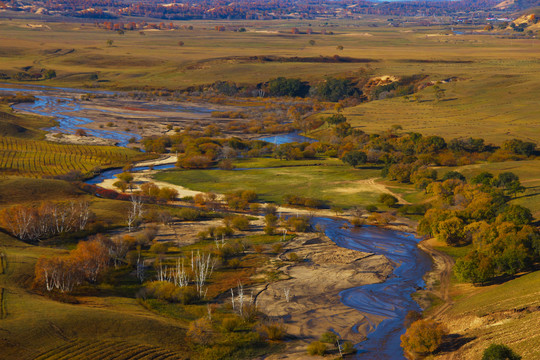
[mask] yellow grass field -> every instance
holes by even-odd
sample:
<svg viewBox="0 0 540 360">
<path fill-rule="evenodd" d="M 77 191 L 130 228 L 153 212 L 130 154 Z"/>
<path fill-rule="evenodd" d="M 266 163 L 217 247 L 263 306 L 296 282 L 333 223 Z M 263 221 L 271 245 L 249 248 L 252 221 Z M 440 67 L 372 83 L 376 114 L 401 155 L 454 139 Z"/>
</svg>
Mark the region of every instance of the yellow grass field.
<svg viewBox="0 0 540 360">
<path fill-rule="evenodd" d="M 316 81 L 329 76 L 353 76 L 362 70 L 371 76 L 426 74 L 429 81 L 441 81 L 454 77 L 456 81 L 442 84 L 446 97 L 436 102 L 431 86 L 421 91 L 418 101 L 395 98 L 366 103 L 344 111 L 354 125 L 366 131 L 384 130 L 394 124 L 401 124 L 406 131 L 415 131 L 447 137 L 480 136 L 496 144 L 511 136 L 534 142 L 540 141 L 540 110 L 536 105 L 536 95 L 540 89 L 540 41 L 536 39 L 508 39 L 472 28 L 474 35 L 452 35 L 450 29 L 442 27 L 390 28 L 382 19 L 368 18 L 364 21 L 354 22 L 341 20 L 331 24 L 334 35 L 292 35 L 289 30 L 294 26 L 305 31 L 309 22 L 259 21 L 205 23 L 200 21 L 178 22 L 179 25 L 193 25 L 195 30 L 145 31 L 143 36 L 137 31 L 126 31 L 124 35 L 96 28 L 92 24 L 46 23 L 51 28 L 31 29 L 21 20 L 0 20 L 0 72 L 12 74 L 27 66 L 34 67 L 30 70 L 55 69 L 58 75 L 56 79 L 38 82 L 42 84 L 77 87 L 97 85 L 110 88 L 164 87 L 173 89 L 225 80 L 246 84 L 254 84 L 280 76 Z M 367 63 L 266 62 L 234 58 L 240 56 L 258 56 L 263 55 L 293 57 L 344 56 L 374 60 Z M 247 33 L 214 31 L 214 25 L 246 26 Z M 315 33 L 323 29 L 321 22 L 311 22 Z M 99 83 L 89 79 L 91 74 L 97 74 Z M 107 40 L 113 40 L 112 46 L 107 46 Z"/>
</svg>

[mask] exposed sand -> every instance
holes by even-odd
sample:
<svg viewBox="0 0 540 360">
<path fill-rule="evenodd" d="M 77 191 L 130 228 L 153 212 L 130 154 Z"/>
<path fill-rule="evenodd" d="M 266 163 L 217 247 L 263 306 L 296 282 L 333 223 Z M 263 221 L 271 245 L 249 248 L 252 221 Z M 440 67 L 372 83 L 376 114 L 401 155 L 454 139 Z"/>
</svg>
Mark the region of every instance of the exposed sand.
<svg viewBox="0 0 540 360">
<path fill-rule="evenodd" d="M 115 145 L 118 141 L 111 139 L 107 139 L 98 137 L 90 136 L 80 136 L 72 134 L 68 134 L 62 133 L 61 137 L 54 136 L 59 133 L 46 133 L 46 140 L 53 142 L 60 143 L 68 144 L 91 145 Z"/>
<path fill-rule="evenodd" d="M 392 272 L 393 266 L 384 256 L 365 253 L 339 247 L 325 236 L 311 233 L 300 235 L 286 245 L 284 253 L 279 258 L 286 261 L 289 253 L 294 252 L 305 261 L 296 263 L 288 262 L 279 268 L 289 279 L 268 284 L 260 293 L 257 298 L 260 309 L 269 316 L 284 320 L 288 334 L 296 337 L 298 341 L 288 343 L 288 349 L 283 353 L 269 357 L 269 359 L 294 359 L 311 358 L 304 354 L 306 344 L 319 338 L 321 334 L 331 329 L 339 334 L 342 338 L 357 343 L 365 340 L 365 336 L 384 318 L 363 313 L 341 304 L 339 292 L 348 288 L 384 281 Z M 290 298 L 287 302 L 284 290 L 290 289 Z"/>
<path fill-rule="evenodd" d="M 376 182 L 377 178 L 373 178 L 369 179 L 361 180 L 351 182 L 352 187 L 340 188 L 331 190 L 338 193 L 352 194 L 360 192 L 380 192 L 389 194 L 399 199 L 397 203 L 407 205 L 411 203 L 406 200 L 399 194 L 393 192 L 389 188 L 382 184 Z"/>
</svg>

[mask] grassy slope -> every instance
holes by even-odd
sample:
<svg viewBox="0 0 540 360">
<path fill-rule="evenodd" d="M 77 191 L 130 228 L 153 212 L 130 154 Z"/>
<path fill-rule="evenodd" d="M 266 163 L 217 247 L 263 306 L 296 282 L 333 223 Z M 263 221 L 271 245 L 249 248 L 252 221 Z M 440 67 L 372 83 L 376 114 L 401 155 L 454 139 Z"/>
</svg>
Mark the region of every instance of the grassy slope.
<svg viewBox="0 0 540 360">
<path fill-rule="evenodd" d="M 0 344 L 3 359 L 31 359 L 40 353 L 74 340 L 85 340 L 94 343 L 105 340 L 124 341 L 129 343 L 154 345 L 174 350 L 182 349 L 184 330 L 175 321 L 161 318 L 139 306 L 134 299 L 125 298 L 109 299 L 107 308 L 82 304 L 72 305 L 53 301 L 28 291 L 35 261 L 39 256 L 57 254 L 59 250 L 30 246 L 0 233 L 0 245 L 7 256 L 7 272 L 0 276 L 0 287 L 4 288 L 4 299 L 7 317 L 0 321 L 0 328 L 3 334 Z"/>
<path fill-rule="evenodd" d="M 531 360 L 540 358 L 540 332 L 538 332 L 538 308 L 540 304 L 540 270 L 499 285 L 477 288 L 473 288 L 469 285 L 461 285 L 456 288 L 461 294 L 448 314 L 442 318 L 453 333 L 457 333 L 472 339 L 458 350 L 457 354 L 459 359 L 480 359 L 482 351 L 492 343 L 499 343 L 508 345 L 522 356 L 524 360 Z"/>
<path fill-rule="evenodd" d="M 290 166 L 275 168 L 257 168 L 241 171 L 207 170 L 168 171 L 157 174 L 156 179 L 166 181 L 199 191 L 223 193 L 241 190 L 255 190 L 263 201 L 282 203 L 283 196 L 289 194 L 325 200 L 334 205 L 344 206 L 348 207 L 376 203 L 381 190 L 366 185 L 364 180 L 380 177 L 380 169 L 357 169 L 338 163 L 333 160 L 323 161 L 323 166 L 301 166 Z M 238 167 L 255 167 L 264 163 L 275 164 L 271 158 L 267 162 L 262 160 L 240 163 Z M 295 162 L 287 162 L 291 165 Z"/>
<path fill-rule="evenodd" d="M 54 121 L 50 118 L 40 116 L 36 116 L 28 114 L 21 115 L 19 114 L 15 114 L 8 104 L 0 104 L 0 136 L 6 136 L 29 139 L 37 139 L 42 138 L 45 132 L 39 129 L 54 126 Z"/>
<path fill-rule="evenodd" d="M 428 87 L 420 92 L 422 98 L 420 102 L 406 101 L 402 98 L 394 98 L 367 103 L 345 110 L 344 114 L 351 120 L 352 124 L 366 131 L 381 131 L 387 129 L 394 124 L 401 124 L 406 131 L 420 132 L 425 135 L 438 135 L 449 139 L 459 137 L 481 137 L 492 143 L 499 144 L 510 138 L 519 138 L 525 141 L 540 142 L 540 126 L 536 120 L 540 117 L 540 110 L 535 105 L 535 94 L 539 89 L 538 67 L 533 62 L 527 67 L 524 62 L 512 61 L 512 66 L 494 69 L 486 59 L 476 64 L 466 65 L 461 67 L 442 65 L 437 75 L 426 70 L 434 80 L 454 75 L 463 79 L 459 81 L 440 85 L 447 92 L 444 100 L 436 103 L 432 88 Z"/>
</svg>

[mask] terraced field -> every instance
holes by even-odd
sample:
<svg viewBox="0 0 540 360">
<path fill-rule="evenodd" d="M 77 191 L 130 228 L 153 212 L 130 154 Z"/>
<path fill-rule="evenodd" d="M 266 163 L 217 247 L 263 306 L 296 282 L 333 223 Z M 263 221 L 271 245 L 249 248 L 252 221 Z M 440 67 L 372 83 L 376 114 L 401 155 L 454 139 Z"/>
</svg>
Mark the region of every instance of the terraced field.
<svg viewBox="0 0 540 360">
<path fill-rule="evenodd" d="M 34 177 L 60 175 L 79 169 L 83 174 L 91 172 L 95 167 L 110 167 L 123 166 L 132 161 L 144 157 L 144 155 L 135 151 L 124 148 L 109 146 L 75 145 L 67 144 L 59 144 L 38 140 L 30 140 L 12 137 L 0 137 L 0 172 L 9 175 L 18 175 Z"/>
<path fill-rule="evenodd" d="M 35 360 L 89 360 L 93 359 L 110 360 L 172 360 L 181 359 L 183 358 L 174 353 L 158 347 L 140 344 L 134 344 L 123 341 L 102 341 L 98 342 L 78 341 L 73 341 L 62 346 L 46 352 L 35 358 Z"/>
</svg>

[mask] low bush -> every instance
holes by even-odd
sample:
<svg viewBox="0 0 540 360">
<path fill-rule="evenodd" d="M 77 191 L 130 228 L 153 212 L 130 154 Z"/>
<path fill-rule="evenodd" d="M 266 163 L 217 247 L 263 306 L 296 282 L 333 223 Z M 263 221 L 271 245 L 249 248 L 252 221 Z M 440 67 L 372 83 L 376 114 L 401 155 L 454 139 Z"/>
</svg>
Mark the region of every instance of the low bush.
<svg viewBox="0 0 540 360">
<path fill-rule="evenodd" d="M 272 322 L 272 323 L 260 325 L 258 331 L 262 338 L 270 340 L 281 340 L 285 337 L 286 333 L 284 324 L 279 322 Z"/>
<path fill-rule="evenodd" d="M 331 344 L 336 344 L 338 337 L 335 333 L 331 331 L 327 331 L 321 335 L 320 340 L 321 342 Z"/>
<path fill-rule="evenodd" d="M 146 284 L 144 288 L 142 293 L 143 297 L 147 297 L 154 298 L 171 302 L 185 304 L 183 305 L 195 303 L 198 299 L 197 290 L 191 287 L 185 287 L 181 288 L 172 283 L 164 281 L 154 281 Z"/>
<path fill-rule="evenodd" d="M 327 346 L 325 344 L 320 341 L 314 341 L 307 346 L 307 352 L 308 354 L 313 356 L 315 355 L 324 356 L 327 350 Z"/>
<path fill-rule="evenodd" d="M 514 352 L 512 349 L 505 345 L 499 344 L 492 344 L 483 352 L 482 360 L 521 360 L 522 357 Z"/>
<path fill-rule="evenodd" d="M 227 331 L 231 332 L 236 330 L 240 328 L 242 324 L 242 319 L 236 316 L 232 317 L 225 317 L 222 321 L 222 327 Z"/>
</svg>

